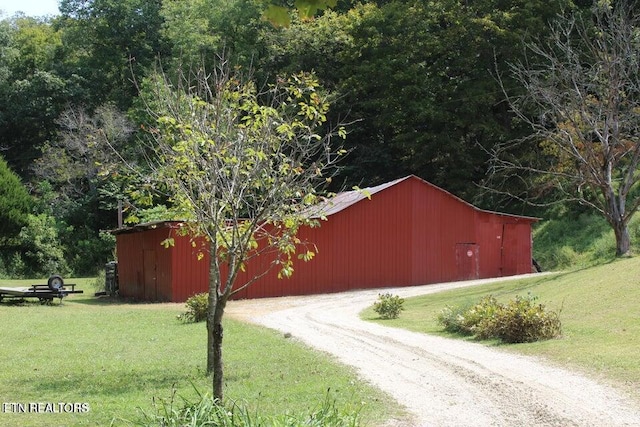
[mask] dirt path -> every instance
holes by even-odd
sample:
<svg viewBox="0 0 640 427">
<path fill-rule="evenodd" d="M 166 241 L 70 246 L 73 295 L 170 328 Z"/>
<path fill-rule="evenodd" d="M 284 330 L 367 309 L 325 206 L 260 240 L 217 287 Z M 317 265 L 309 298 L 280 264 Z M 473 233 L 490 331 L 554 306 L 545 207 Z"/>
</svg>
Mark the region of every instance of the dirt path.
<svg viewBox="0 0 640 427">
<path fill-rule="evenodd" d="M 382 326 L 359 320 L 358 313 L 376 301 L 379 289 L 338 294 L 230 302 L 227 313 L 290 334 L 304 343 L 335 356 L 343 363 L 354 366 L 362 377 L 394 397 L 408 408 L 414 419 L 403 421 L 404 426 L 612 426 L 640 426 L 640 409 L 613 389 L 571 372 L 546 365 L 534 358 L 514 355 L 478 344 L 425 335 Z M 405 288 L 395 288 L 387 291 L 406 297 L 435 292 L 446 289 L 480 284 L 486 281 L 475 281 Z"/>
</svg>

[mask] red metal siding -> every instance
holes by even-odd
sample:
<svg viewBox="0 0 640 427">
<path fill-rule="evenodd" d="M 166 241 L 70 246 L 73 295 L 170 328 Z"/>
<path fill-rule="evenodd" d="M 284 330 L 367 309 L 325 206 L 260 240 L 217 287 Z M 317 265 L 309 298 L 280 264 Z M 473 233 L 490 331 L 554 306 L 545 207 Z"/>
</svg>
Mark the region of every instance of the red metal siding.
<svg viewBox="0 0 640 427">
<path fill-rule="evenodd" d="M 505 276 L 528 273 L 532 272 L 532 265 L 531 240 L 531 232 L 529 224 L 517 223 L 505 223 L 503 237 L 504 247 L 502 261 L 503 259 L 503 273 Z"/>
<path fill-rule="evenodd" d="M 410 187 L 399 185 L 396 191 L 383 191 L 372 196 L 371 200 L 366 199 L 337 214 L 330 216 L 329 221 L 332 225 L 332 232 L 333 279 L 338 290 L 386 286 L 402 286 L 411 283 L 411 244 Z"/>
<path fill-rule="evenodd" d="M 416 285 L 474 278 L 496 277 L 531 272 L 531 223 L 536 219 L 504 215 L 480 210 L 444 191 L 416 177 L 408 177 L 378 191 L 369 199 L 361 200 L 331 215 L 317 228 L 301 228 L 299 238 L 317 248 L 318 254 L 309 262 L 294 260 L 294 276 L 289 279 L 278 279 L 276 268 L 236 296 L 240 298 L 253 298 L 333 292 L 362 288 Z M 161 227 L 156 229 L 117 235 L 121 294 L 141 299 L 155 295 L 156 300 L 184 301 L 191 295 L 208 290 L 209 257 L 207 252 L 201 261 L 196 260 L 199 247 L 194 248 L 189 238 L 174 236 L 176 246 L 165 250 L 159 243 L 168 237 L 170 229 Z M 262 256 L 248 263 L 246 272 L 239 274 L 236 286 L 240 286 L 255 274 L 260 272 L 274 259 Z M 155 270 L 144 267 L 155 258 Z"/>
<path fill-rule="evenodd" d="M 505 215 L 493 214 L 485 212 L 479 212 L 477 216 L 478 227 L 478 239 L 482 246 L 481 271 L 481 278 L 508 276 L 512 275 L 530 273 L 532 269 L 531 220 Z"/>
<path fill-rule="evenodd" d="M 170 228 L 161 227 L 140 232 L 121 234 L 116 236 L 119 276 L 119 295 L 139 300 L 154 301 L 172 301 L 172 278 L 171 261 L 172 251 L 163 247 L 161 242 L 170 236 Z"/>
<path fill-rule="evenodd" d="M 121 296 L 137 299 L 143 299 L 143 273 L 141 256 L 143 252 L 142 246 L 143 236 L 143 232 L 137 233 L 121 234 L 116 236 L 117 256 L 118 260 L 119 292 Z"/>
<path fill-rule="evenodd" d="M 159 228 L 150 231 L 147 235 L 144 244 L 144 250 L 149 251 L 155 254 L 156 269 L 154 270 L 152 266 L 144 266 L 145 272 L 149 270 L 154 272 L 156 276 L 155 281 L 155 298 L 146 300 L 155 301 L 172 301 L 172 280 L 171 259 L 173 252 L 172 250 L 163 246 L 161 242 L 170 236 L 170 228 Z M 153 280 L 146 277 L 145 275 L 145 281 Z"/>
<path fill-rule="evenodd" d="M 391 286 L 403 286 L 411 284 L 411 211 L 408 207 L 411 195 L 410 186 L 394 192 L 381 192 L 370 200 L 364 200 L 337 214 L 329 217 L 328 221 L 321 221 L 321 228 L 301 228 L 299 235 L 300 239 L 314 244 L 318 252 L 312 261 L 294 260 L 294 275 L 288 279 L 277 279 L 277 271 L 271 272 L 249 288 L 239 296 L 253 298 L 271 296 L 309 294 L 344 291 L 352 289 Z M 258 271 L 251 263 L 248 267 L 248 273 Z"/>
<path fill-rule="evenodd" d="M 174 240 L 174 247 L 170 248 L 172 253 L 171 264 L 173 274 L 171 283 L 172 295 L 173 293 L 172 301 L 179 302 L 184 302 L 190 297 L 198 293 L 207 292 L 208 288 L 209 249 L 202 239 L 191 239 L 187 236 L 181 236 L 174 232 L 173 234 Z M 199 253 L 203 256 L 199 261 L 198 257 Z"/>
<path fill-rule="evenodd" d="M 436 187 L 418 180 L 409 180 L 413 188 L 413 217 L 412 226 L 414 231 L 413 236 L 413 285 L 434 283 L 454 280 L 458 280 L 465 275 L 459 271 L 456 248 L 460 244 L 476 244 L 475 233 L 474 210 L 471 206 L 461 202 L 447 193 Z"/>
<path fill-rule="evenodd" d="M 499 277 L 503 276 L 502 267 L 502 248 L 503 244 L 502 239 L 504 218 L 487 212 L 478 212 L 475 217 L 477 228 L 477 241 L 480 246 L 480 278 Z"/>
</svg>

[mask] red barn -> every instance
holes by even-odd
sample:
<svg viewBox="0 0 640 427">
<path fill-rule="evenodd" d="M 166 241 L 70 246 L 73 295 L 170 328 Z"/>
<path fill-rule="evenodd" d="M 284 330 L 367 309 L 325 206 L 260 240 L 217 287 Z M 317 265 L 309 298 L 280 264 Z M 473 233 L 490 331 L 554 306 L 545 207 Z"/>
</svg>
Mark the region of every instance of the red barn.
<svg viewBox="0 0 640 427">
<path fill-rule="evenodd" d="M 531 227 L 536 218 L 504 214 L 482 210 L 415 176 L 409 176 L 361 191 L 350 191 L 339 194 L 318 209 L 326 218 L 318 228 L 302 228 L 299 234 L 300 240 L 314 243 L 319 253 L 309 262 L 298 261 L 294 263 L 295 272 L 290 279 L 278 279 L 274 270 L 237 295 L 240 299 L 335 292 L 353 289 L 417 285 L 450 281 L 507 276 L 532 272 L 532 240 Z M 208 259 L 198 261 L 189 238 L 176 236 L 173 231 L 179 224 L 175 222 L 160 222 L 116 230 L 120 295 L 142 300 L 182 302 L 195 293 L 208 291 Z M 169 236 L 175 237 L 175 246 L 165 249 L 160 243 Z M 251 276 L 252 268 L 249 264 L 246 274 Z"/>
</svg>

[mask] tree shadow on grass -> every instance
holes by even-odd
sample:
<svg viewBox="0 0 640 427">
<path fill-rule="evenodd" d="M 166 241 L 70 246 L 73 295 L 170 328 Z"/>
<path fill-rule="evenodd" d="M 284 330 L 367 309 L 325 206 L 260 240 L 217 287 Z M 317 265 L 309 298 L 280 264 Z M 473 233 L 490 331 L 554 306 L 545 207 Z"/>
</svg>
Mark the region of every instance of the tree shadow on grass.
<svg viewBox="0 0 640 427">
<path fill-rule="evenodd" d="M 71 395 L 88 400 L 109 397 L 122 397 L 130 394 L 134 396 L 147 389 L 149 397 L 161 390 L 169 391 L 178 385 L 186 387 L 193 382 L 198 382 L 206 378 L 202 371 L 195 371 L 191 373 L 179 372 L 171 372 L 161 369 L 123 369 L 115 371 L 97 367 L 95 371 L 90 373 L 85 371 L 75 372 L 71 366 L 68 371 L 59 375 L 34 378 L 21 384 L 20 389 L 31 395 L 37 394 L 46 398 L 54 398 L 61 395 L 67 396 Z"/>
<path fill-rule="evenodd" d="M 71 301 L 74 303 L 86 305 L 103 306 L 125 305 L 136 306 L 156 305 L 161 303 L 154 303 L 139 301 L 133 299 L 115 296 L 116 297 L 108 296 L 90 296 L 88 295 L 82 298 L 75 298 Z"/>
</svg>

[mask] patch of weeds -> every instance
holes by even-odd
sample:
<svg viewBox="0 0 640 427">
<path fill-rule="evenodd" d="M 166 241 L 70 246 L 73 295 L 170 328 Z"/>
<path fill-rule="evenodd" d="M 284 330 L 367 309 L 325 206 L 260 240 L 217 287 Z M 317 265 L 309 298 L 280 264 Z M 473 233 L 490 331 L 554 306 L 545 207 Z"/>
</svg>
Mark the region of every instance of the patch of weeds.
<svg viewBox="0 0 640 427">
<path fill-rule="evenodd" d="M 169 401 L 158 399 L 153 399 L 153 410 L 149 412 L 142 411 L 139 419 L 134 421 L 122 420 L 129 425 L 143 427 L 181 427 L 185 426 L 196 427 L 215 426 L 238 427 L 358 427 L 360 423 L 360 411 L 349 408 L 338 408 L 335 401 L 328 392 L 326 397 L 318 408 L 307 415 L 285 414 L 273 417 L 266 417 L 250 411 L 245 404 L 239 404 L 235 402 L 225 405 L 221 405 L 218 400 L 198 392 L 198 399 L 192 402 L 182 398 L 182 402 L 176 402 L 175 390 Z"/>
<path fill-rule="evenodd" d="M 101 292 L 106 290 L 106 272 L 102 268 L 98 273 L 95 279 L 93 279 L 90 283 L 91 288 L 96 292 L 96 293 Z"/>
</svg>

